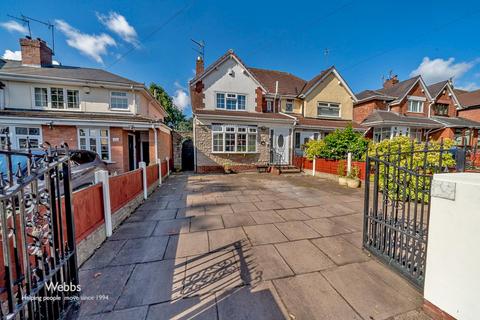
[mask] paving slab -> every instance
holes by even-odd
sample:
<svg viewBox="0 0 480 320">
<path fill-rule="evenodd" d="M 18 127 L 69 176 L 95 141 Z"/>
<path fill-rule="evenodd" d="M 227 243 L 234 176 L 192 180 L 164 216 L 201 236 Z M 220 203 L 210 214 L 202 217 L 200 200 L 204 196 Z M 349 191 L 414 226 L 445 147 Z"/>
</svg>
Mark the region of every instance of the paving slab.
<svg viewBox="0 0 480 320">
<path fill-rule="evenodd" d="M 239 195 L 237 196 L 236 196 L 239 202 L 256 202 L 261 200 L 263 200 L 258 197 L 260 196 L 255 195 Z"/>
<path fill-rule="evenodd" d="M 202 231 L 220 229 L 224 228 L 223 222 L 221 216 L 199 216 L 201 217 L 197 217 L 191 218 L 190 230 L 191 232 Z"/>
<path fill-rule="evenodd" d="M 264 224 L 266 225 L 247 226 L 243 227 L 248 237 L 253 245 L 258 245 L 276 243 L 288 241 L 288 239 L 272 224 Z"/>
<path fill-rule="evenodd" d="M 244 231 L 241 227 L 237 227 L 233 228 L 230 228 L 211 231 L 208 231 L 209 245 L 210 251 L 219 250 L 231 250 L 233 246 L 242 246 L 249 245 L 247 237 Z"/>
<path fill-rule="evenodd" d="M 362 319 L 334 289 L 330 285 L 322 276 L 320 273 L 309 273 L 311 274 L 299 275 L 273 281 L 278 293 L 292 316 L 289 318 L 294 319 L 334 320 Z"/>
<path fill-rule="evenodd" d="M 256 246 L 252 248 L 253 255 L 252 264 L 253 271 L 252 272 L 254 278 L 258 277 L 263 280 L 269 280 L 274 279 L 281 278 L 294 275 L 293 271 L 292 271 L 288 265 L 284 260 L 276 249 L 274 245 L 266 245 Z"/>
<path fill-rule="evenodd" d="M 246 214 L 240 214 L 242 215 L 234 214 L 228 214 L 226 215 L 222 215 L 223 222 L 225 227 L 228 228 L 242 226 L 255 225 L 256 223 L 250 215 Z"/>
<path fill-rule="evenodd" d="M 308 216 L 299 210 L 299 209 L 294 208 L 292 209 L 287 209 L 275 210 L 276 213 L 281 216 L 284 220 L 289 221 L 304 220 L 308 220 L 312 218 Z"/>
<path fill-rule="evenodd" d="M 115 231 L 110 238 L 112 240 L 130 239 L 137 238 L 147 237 L 151 236 L 155 227 L 156 223 L 154 222 L 134 222 L 130 223 L 126 222 L 119 226 Z"/>
<path fill-rule="evenodd" d="M 351 215 L 347 215 L 336 217 L 329 218 L 332 219 L 330 220 L 346 228 L 351 230 L 353 232 L 358 231 L 362 231 L 363 227 L 363 215 L 361 214 L 355 214 Z"/>
<path fill-rule="evenodd" d="M 138 211 L 151 210 L 165 209 L 167 207 L 168 201 L 162 200 L 158 201 L 150 199 L 148 199 L 137 209 Z"/>
<path fill-rule="evenodd" d="M 285 310 L 274 288 L 266 283 L 258 287 L 248 286 L 244 286 L 240 288 L 232 288 L 216 295 L 219 320 L 246 320 L 250 319 L 261 320 L 276 320 L 287 319 Z"/>
<path fill-rule="evenodd" d="M 167 220 L 159 221 L 156 226 L 153 233 L 154 236 L 171 235 L 189 232 L 190 224 L 190 219 L 176 219 L 172 220 Z"/>
<path fill-rule="evenodd" d="M 296 274 L 304 273 L 323 270 L 334 266 L 334 263 L 322 252 L 308 240 L 300 240 L 298 241 L 280 243 L 275 245 L 281 255 Z"/>
<path fill-rule="evenodd" d="M 104 312 L 108 312 L 113 310 L 116 303 L 134 267 L 133 265 L 109 267 L 99 269 L 81 270 L 79 273 L 80 284 L 82 288 L 81 295 L 87 297 L 94 297 L 98 295 L 104 295 L 109 297 L 105 300 L 85 300 L 81 301 L 80 316 L 89 315 Z"/>
<path fill-rule="evenodd" d="M 218 319 L 216 305 L 214 297 L 212 297 L 205 299 L 201 299 L 197 297 L 180 299 L 172 301 L 153 305 L 149 308 L 148 313 L 147 320 L 182 320 L 186 319 L 199 320 L 214 320 Z"/>
<path fill-rule="evenodd" d="M 310 217 L 314 219 L 315 218 L 319 218 L 332 217 L 336 215 L 322 206 L 313 206 L 311 207 L 304 207 L 300 208 L 301 211 Z"/>
<path fill-rule="evenodd" d="M 148 310 L 148 306 L 139 307 L 131 308 L 109 312 L 99 314 L 95 315 L 91 315 L 79 318 L 78 320 L 128 320 L 135 319 L 142 320 L 146 319 L 147 314 Z"/>
<path fill-rule="evenodd" d="M 95 252 L 93 256 L 88 259 L 82 266 L 82 270 L 86 270 L 90 269 L 106 267 L 116 256 L 122 247 L 123 247 L 127 240 L 120 240 L 116 241 L 107 241 L 103 243 L 99 249 Z"/>
<path fill-rule="evenodd" d="M 110 264 L 113 265 L 119 265 L 139 263 L 160 260 L 163 258 L 166 248 L 168 240 L 168 236 L 163 236 L 161 237 L 152 237 L 146 238 L 132 239 L 128 240 L 115 257 Z"/>
<path fill-rule="evenodd" d="M 179 209 L 178 210 L 176 216 L 177 219 L 186 218 L 190 217 L 203 216 L 206 214 L 205 211 L 205 207 L 201 206 L 193 206 L 195 207 L 190 207 Z"/>
<path fill-rule="evenodd" d="M 351 233 L 352 231 L 341 224 L 336 223 L 327 218 L 321 218 L 317 219 L 312 219 L 304 222 L 316 231 L 323 236 L 332 236 L 340 234 Z"/>
<path fill-rule="evenodd" d="M 181 257 L 191 256 L 206 253 L 208 252 L 208 237 L 207 232 L 203 231 L 202 232 L 188 233 L 170 236 L 165 255 L 165 258 L 170 259 Z"/>
<path fill-rule="evenodd" d="M 174 219 L 177 213 L 177 209 L 156 209 L 158 210 L 150 209 L 152 210 L 148 210 L 136 212 L 131 216 L 128 218 L 127 222 L 133 222 L 152 221 L 165 220 Z"/>
<path fill-rule="evenodd" d="M 296 200 L 291 199 L 287 199 L 285 200 L 279 200 L 278 202 L 283 208 L 288 209 L 303 207 L 303 204 Z"/>
<path fill-rule="evenodd" d="M 301 221 L 288 221 L 290 222 L 275 223 L 275 225 L 288 239 L 292 241 L 296 240 L 316 238 L 321 236 L 311 228 L 308 225 Z"/>
<path fill-rule="evenodd" d="M 231 207 L 234 213 L 242 213 L 247 212 L 258 211 L 257 207 L 251 202 L 243 202 L 239 203 L 231 204 Z"/>
<path fill-rule="evenodd" d="M 229 214 L 233 214 L 233 211 L 230 205 L 229 204 L 225 204 L 223 205 L 211 205 L 205 206 L 205 214 L 208 215 L 218 215 Z"/>
<path fill-rule="evenodd" d="M 258 209 L 262 211 L 267 210 L 279 209 L 283 209 L 283 207 L 277 202 L 279 201 L 261 201 L 259 202 L 254 202 L 254 204 Z"/>
<path fill-rule="evenodd" d="M 233 195 L 231 196 L 225 196 L 217 197 L 215 198 L 216 202 L 216 204 L 229 204 L 238 203 L 238 199 L 234 196 Z"/>
<path fill-rule="evenodd" d="M 360 249 L 363 247 L 363 232 L 359 231 L 357 232 L 351 233 L 342 235 L 342 239 L 343 238 L 351 243 L 351 244 Z"/>
<path fill-rule="evenodd" d="M 416 294 L 407 288 L 405 286 L 400 279 L 396 279 L 390 275 L 383 271 L 378 269 L 376 260 L 369 262 L 350 264 L 331 270 L 322 272 L 329 282 L 348 302 L 364 319 L 387 319 L 396 315 L 417 309 L 422 304 L 420 294 Z"/>
<path fill-rule="evenodd" d="M 187 204 L 185 200 L 172 200 L 170 201 L 169 201 L 166 208 L 169 209 L 176 209 L 183 208 L 187 207 Z"/>
<path fill-rule="evenodd" d="M 351 204 L 333 203 L 329 202 L 331 203 L 325 204 L 323 205 L 325 209 L 333 213 L 334 215 L 339 216 L 350 214 L 358 213 L 360 212 L 356 212 L 356 210 L 349 205 Z"/>
<path fill-rule="evenodd" d="M 163 302 L 169 301 L 181 297 L 182 284 L 185 274 L 185 259 L 173 259 L 146 263 L 136 265 L 114 309 L 121 309 Z"/>
<path fill-rule="evenodd" d="M 314 239 L 310 241 L 315 245 L 323 252 L 332 260 L 338 265 L 342 265 L 350 263 L 360 262 L 364 262 L 370 259 L 362 250 L 357 248 L 347 241 L 339 236 L 332 237 L 328 237 L 319 239 Z"/>
<path fill-rule="evenodd" d="M 249 215 L 254 219 L 257 224 L 265 224 L 278 222 L 282 222 L 285 220 L 273 210 L 267 210 L 265 211 L 261 211 L 249 212 Z"/>
</svg>

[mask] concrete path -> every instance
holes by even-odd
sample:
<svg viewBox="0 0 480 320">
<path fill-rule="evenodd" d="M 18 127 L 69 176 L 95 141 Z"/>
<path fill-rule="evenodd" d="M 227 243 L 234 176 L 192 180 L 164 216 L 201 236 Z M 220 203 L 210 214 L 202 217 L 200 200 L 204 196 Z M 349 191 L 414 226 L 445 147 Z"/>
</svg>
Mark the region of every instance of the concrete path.
<svg viewBox="0 0 480 320">
<path fill-rule="evenodd" d="M 421 312 L 422 296 L 403 279 L 369 256 L 361 247 L 363 196 L 362 191 L 343 188 L 329 181 L 304 175 L 276 176 L 265 174 L 239 174 L 235 175 L 174 175 L 145 202 L 81 268 L 80 275 L 83 297 L 94 296 L 95 300 L 82 302 L 79 314 L 80 319 L 110 320 L 117 319 L 217 319 L 221 320 L 246 319 L 430 319 Z"/>
</svg>

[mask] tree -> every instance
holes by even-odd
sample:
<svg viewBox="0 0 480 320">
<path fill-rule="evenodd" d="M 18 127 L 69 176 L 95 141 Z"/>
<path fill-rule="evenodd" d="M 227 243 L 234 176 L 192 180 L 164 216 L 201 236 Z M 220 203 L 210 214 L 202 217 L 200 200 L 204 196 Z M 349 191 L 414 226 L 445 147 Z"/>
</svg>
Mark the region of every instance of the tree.
<svg viewBox="0 0 480 320">
<path fill-rule="evenodd" d="M 160 103 L 163 107 L 167 113 L 165 120 L 166 125 L 174 129 L 184 129 L 189 127 L 188 123 L 191 123 L 191 119 L 187 119 L 180 109 L 173 104 L 173 100 L 163 88 L 159 85 L 155 83 L 151 83 L 149 89 L 151 93 Z"/>
</svg>

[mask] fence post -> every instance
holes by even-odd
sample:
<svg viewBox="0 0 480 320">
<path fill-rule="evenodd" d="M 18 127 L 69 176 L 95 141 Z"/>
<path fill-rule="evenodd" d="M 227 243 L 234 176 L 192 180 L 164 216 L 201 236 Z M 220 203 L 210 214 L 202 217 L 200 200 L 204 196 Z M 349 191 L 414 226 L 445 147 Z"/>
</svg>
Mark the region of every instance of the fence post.
<svg viewBox="0 0 480 320">
<path fill-rule="evenodd" d="M 142 171 L 143 190 L 143 192 L 145 201 L 146 200 L 148 196 L 148 190 L 147 179 L 146 164 L 145 162 L 141 162 L 140 161 L 139 166 Z"/>
<path fill-rule="evenodd" d="M 352 166 L 352 154 L 349 152 L 347 155 L 347 175 L 350 174 Z"/>
<path fill-rule="evenodd" d="M 104 212 L 105 227 L 106 237 L 110 237 L 112 234 L 112 217 L 110 197 L 109 184 L 109 175 L 108 171 L 104 170 L 100 170 L 95 172 L 95 183 L 102 183 L 103 198 Z"/>
<path fill-rule="evenodd" d="M 312 170 L 312 176 L 315 176 L 316 166 L 316 158 L 315 155 L 313 159 Z"/>
<path fill-rule="evenodd" d="M 158 181 L 159 187 L 162 183 L 162 164 L 160 159 L 157 159 L 157 163 L 159 167 L 159 174 L 158 172 L 159 177 L 158 177 L 159 179 L 159 183 Z"/>
<path fill-rule="evenodd" d="M 169 157 L 166 157 L 167 165 L 167 176 L 171 175 L 170 174 L 170 166 L 169 159 L 170 161 Z"/>
</svg>

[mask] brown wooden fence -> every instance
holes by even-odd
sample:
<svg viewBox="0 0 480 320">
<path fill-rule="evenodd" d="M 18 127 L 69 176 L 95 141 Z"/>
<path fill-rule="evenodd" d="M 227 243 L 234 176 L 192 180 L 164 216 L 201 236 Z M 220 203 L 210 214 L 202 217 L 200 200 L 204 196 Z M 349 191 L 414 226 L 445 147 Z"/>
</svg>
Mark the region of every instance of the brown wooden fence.
<svg viewBox="0 0 480 320">
<path fill-rule="evenodd" d="M 334 160 L 319 158 L 315 159 L 315 171 L 325 173 L 337 175 L 338 167 L 341 161 L 346 162 L 345 160 Z M 305 169 L 312 170 L 313 166 L 313 160 L 309 160 L 304 157 L 299 157 L 295 156 L 293 160 L 293 164 L 301 169 Z M 352 161 L 352 166 L 358 167 L 360 171 L 359 176 L 360 180 L 365 180 L 366 162 Z"/>
</svg>

